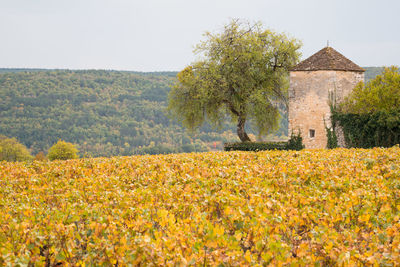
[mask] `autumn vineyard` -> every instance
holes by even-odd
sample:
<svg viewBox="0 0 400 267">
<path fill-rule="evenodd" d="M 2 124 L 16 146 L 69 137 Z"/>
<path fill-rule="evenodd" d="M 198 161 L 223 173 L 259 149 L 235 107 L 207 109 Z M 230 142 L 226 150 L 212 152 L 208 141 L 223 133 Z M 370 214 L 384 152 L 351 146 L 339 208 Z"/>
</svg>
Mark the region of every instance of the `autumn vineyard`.
<svg viewBox="0 0 400 267">
<path fill-rule="evenodd" d="M 400 263 L 400 147 L 386 148 L 252 152 L 225 152 L 82 159 L 65 161 L 20 163 L 0 162 L 0 266 L 104 266 L 215 265 L 228 266 L 281 265 L 300 266 L 312 264 L 317 266 L 344 265 L 364 265 L 391 266 Z"/>
</svg>

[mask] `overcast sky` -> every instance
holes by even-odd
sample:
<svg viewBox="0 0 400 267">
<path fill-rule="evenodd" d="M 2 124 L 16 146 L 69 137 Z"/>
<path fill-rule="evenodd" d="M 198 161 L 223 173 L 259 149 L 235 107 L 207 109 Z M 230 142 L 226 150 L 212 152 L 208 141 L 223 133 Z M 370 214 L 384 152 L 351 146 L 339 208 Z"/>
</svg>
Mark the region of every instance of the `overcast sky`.
<svg viewBox="0 0 400 267">
<path fill-rule="evenodd" d="M 329 39 L 330 45 L 360 66 L 400 65 L 400 0 L 394 0 L 157 0 L 0 0 L 0 68 L 34 68 L 107 69 L 145 71 L 174 71 L 179 70 L 194 61 L 193 48 L 202 38 L 205 31 L 218 32 L 232 17 L 262 22 L 265 27 L 284 33 L 303 41 L 302 53 L 304 59 L 324 47 Z"/>
</svg>

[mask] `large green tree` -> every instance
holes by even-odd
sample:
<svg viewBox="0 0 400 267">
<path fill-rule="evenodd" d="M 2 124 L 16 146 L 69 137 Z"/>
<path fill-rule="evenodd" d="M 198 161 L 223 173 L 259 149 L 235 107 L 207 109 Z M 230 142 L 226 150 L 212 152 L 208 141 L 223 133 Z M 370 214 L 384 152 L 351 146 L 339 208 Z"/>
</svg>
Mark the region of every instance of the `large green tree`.
<svg viewBox="0 0 400 267">
<path fill-rule="evenodd" d="M 205 120 L 218 127 L 228 115 L 237 125 L 237 133 L 241 141 L 251 141 L 245 130 L 245 124 L 248 120 L 260 136 L 275 130 L 278 125 L 279 115 L 278 107 L 279 103 L 285 103 L 288 84 L 288 70 L 297 63 L 300 55 L 299 50 L 301 42 L 283 34 L 264 29 L 260 23 L 252 24 L 233 19 L 221 32 L 213 34 L 208 32 L 205 34 L 206 40 L 197 45 L 195 52 L 201 58 L 179 72 L 177 82 L 171 90 L 169 96 L 169 110 L 171 115 L 192 131 L 202 125 Z"/>
<path fill-rule="evenodd" d="M 351 113 L 362 114 L 380 111 L 388 112 L 398 110 L 400 109 L 400 73 L 399 68 L 395 66 L 385 67 L 383 73 L 377 76 L 365 84 L 361 82 L 354 88 L 352 92 L 340 106 L 342 112 Z"/>
</svg>

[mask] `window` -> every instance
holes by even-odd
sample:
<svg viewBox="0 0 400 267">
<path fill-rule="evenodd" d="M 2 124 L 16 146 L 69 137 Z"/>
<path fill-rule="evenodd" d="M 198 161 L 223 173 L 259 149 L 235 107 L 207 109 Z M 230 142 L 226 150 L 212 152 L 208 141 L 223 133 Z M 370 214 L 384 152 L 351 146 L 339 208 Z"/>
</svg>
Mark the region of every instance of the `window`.
<svg viewBox="0 0 400 267">
<path fill-rule="evenodd" d="M 314 129 L 310 129 L 309 132 L 309 136 L 310 138 L 314 138 L 315 136 L 315 130 Z"/>
</svg>

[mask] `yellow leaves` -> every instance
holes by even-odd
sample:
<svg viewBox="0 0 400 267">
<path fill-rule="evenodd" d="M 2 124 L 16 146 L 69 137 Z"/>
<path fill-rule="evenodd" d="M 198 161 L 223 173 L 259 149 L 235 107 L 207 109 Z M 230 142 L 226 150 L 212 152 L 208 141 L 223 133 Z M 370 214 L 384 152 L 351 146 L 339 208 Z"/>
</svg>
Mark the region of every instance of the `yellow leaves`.
<svg viewBox="0 0 400 267">
<path fill-rule="evenodd" d="M 161 227 L 165 228 L 169 227 L 173 227 L 175 223 L 176 220 L 174 214 L 169 213 L 167 210 L 163 209 L 157 212 L 158 219 L 158 223 L 159 223 Z"/>
<path fill-rule="evenodd" d="M 329 254 L 331 251 L 334 245 L 334 244 L 333 242 L 329 240 L 330 241 L 327 241 L 324 247 L 324 250 L 327 251 L 325 252 Z"/>
<path fill-rule="evenodd" d="M 205 242 L 205 246 L 209 248 L 214 248 L 214 249 L 218 247 L 218 241 L 216 240 L 208 240 Z"/>
<path fill-rule="evenodd" d="M 223 235 L 225 230 L 224 227 L 220 226 L 217 225 L 214 229 L 214 233 L 218 236 L 219 236 L 219 237 Z"/>
<path fill-rule="evenodd" d="M 272 208 L 273 206 L 273 202 L 268 200 L 266 203 L 266 205 L 268 208 Z"/>
<path fill-rule="evenodd" d="M 245 259 L 247 263 L 251 263 L 252 262 L 252 258 L 251 253 L 249 250 L 247 250 L 244 256 Z"/>
<path fill-rule="evenodd" d="M 229 216 L 234 214 L 235 213 L 233 209 L 232 208 L 228 206 L 227 208 L 226 206 L 225 213 L 228 217 Z"/>
<path fill-rule="evenodd" d="M 239 152 L 223 153 L 208 153 L 72 160 L 67 162 L 36 162 L 34 166 L 18 163 L 0 163 L 0 256 L 0 262 L 11 265 L 29 256 L 33 264 L 44 266 L 47 252 L 51 262 L 75 265 L 111 265 L 117 263 L 123 265 L 204 265 L 268 265 L 289 265 L 300 266 L 327 263 L 328 257 L 332 264 L 355 265 L 361 262 L 375 264 L 392 265 L 399 260 L 400 207 L 395 198 L 400 195 L 397 169 L 390 166 L 400 165 L 400 148 L 365 150 L 347 150 L 343 149 L 293 152 L 274 151 L 254 153 Z M 374 161 L 374 168 L 368 171 L 363 164 L 364 157 Z"/>
<path fill-rule="evenodd" d="M 151 241 L 151 237 L 147 235 L 146 234 L 143 238 L 143 241 L 147 243 L 150 243 Z"/>
<path fill-rule="evenodd" d="M 386 212 L 391 211 L 391 207 L 390 203 L 387 203 L 385 204 L 381 207 L 380 212 Z"/>
<path fill-rule="evenodd" d="M 241 232 L 237 232 L 237 234 L 236 232 L 234 236 L 237 241 L 241 241 L 243 234 Z"/>
<path fill-rule="evenodd" d="M 159 223 L 162 227 L 166 227 L 168 224 L 168 211 L 164 210 L 159 210 L 157 214 L 159 218 Z"/>
<path fill-rule="evenodd" d="M 299 257 L 303 257 L 307 255 L 309 251 L 309 244 L 305 243 L 301 243 L 297 249 L 296 254 Z"/>
<path fill-rule="evenodd" d="M 265 252 L 264 251 L 261 255 L 262 260 L 265 262 L 269 263 L 273 257 L 273 253 L 269 251 Z"/>
<path fill-rule="evenodd" d="M 176 244 L 172 239 L 168 238 L 163 238 L 164 244 L 167 248 L 168 250 L 173 251 L 176 245 Z"/>
<path fill-rule="evenodd" d="M 106 226 L 105 224 L 95 223 L 94 234 L 97 236 L 99 236 L 103 230 Z"/>
<path fill-rule="evenodd" d="M 362 223 L 368 223 L 370 219 L 370 214 L 366 213 L 367 214 L 362 214 L 364 215 L 359 216 L 358 220 Z"/>
<path fill-rule="evenodd" d="M 299 202 L 303 205 L 308 203 L 308 200 L 306 198 L 300 197 Z"/>
</svg>

